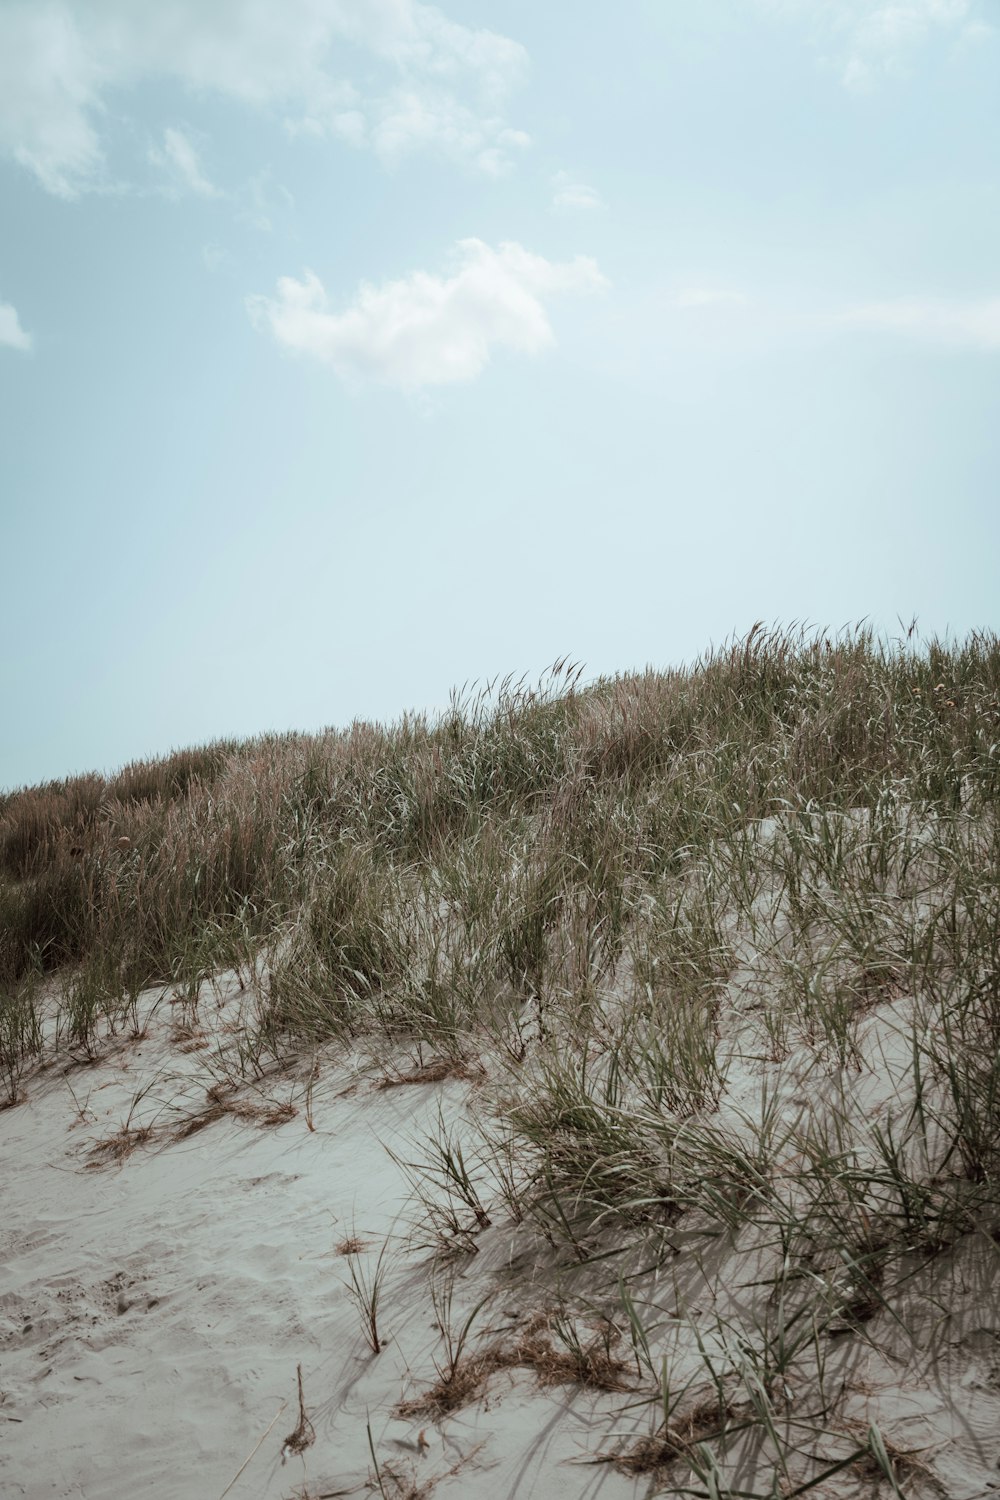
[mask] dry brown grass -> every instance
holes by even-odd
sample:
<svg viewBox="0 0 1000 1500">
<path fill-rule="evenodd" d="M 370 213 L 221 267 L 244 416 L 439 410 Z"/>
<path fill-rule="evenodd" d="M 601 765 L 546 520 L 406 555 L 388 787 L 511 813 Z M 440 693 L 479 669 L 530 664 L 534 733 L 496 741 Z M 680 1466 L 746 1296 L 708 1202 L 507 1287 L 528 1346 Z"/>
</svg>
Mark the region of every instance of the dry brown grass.
<svg viewBox="0 0 1000 1500">
<path fill-rule="evenodd" d="M 95 1142 L 90 1148 L 88 1154 L 93 1158 L 88 1164 L 89 1168 L 99 1168 L 104 1165 L 122 1163 L 137 1149 L 148 1142 L 153 1137 L 153 1129 L 149 1125 L 140 1127 L 123 1127 L 114 1134 Z"/>
<path fill-rule="evenodd" d="M 386 1500 L 430 1500 L 440 1476 L 433 1476 L 420 1480 L 411 1470 L 392 1463 L 387 1463 L 379 1467 L 378 1480 L 381 1492 Z"/>
<path fill-rule="evenodd" d="M 356 1235 L 352 1235 L 339 1242 L 335 1248 L 335 1253 L 341 1256 L 350 1256 L 364 1253 L 369 1247 L 371 1242 L 367 1241 Z"/>
<path fill-rule="evenodd" d="M 934 1473 L 924 1456 L 933 1453 L 933 1448 L 922 1449 L 905 1449 L 881 1432 L 880 1444 L 891 1469 L 891 1483 L 910 1500 L 949 1500 L 948 1489 Z M 874 1453 L 870 1452 L 857 1459 L 853 1467 L 860 1476 L 872 1481 L 875 1492 L 889 1476 Z M 869 1432 L 862 1423 L 845 1424 L 845 1432 L 860 1442 L 865 1442 Z"/>
<path fill-rule="evenodd" d="M 529 1322 L 506 1352 L 509 1368 L 525 1368 L 533 1371 L 540 1386 L 555 1386 L 563 1384 L 578 1384 L 591 1389 L 613 1392 L 623 1392 L 631 1389 L 631 1381 L 626 1378 L 627 1365 L 610 1351 L 619 1337 L 605 1328 L 593 1331 L 593 1338 L 557 1349 L 551 1336 L 552 1322 L 548 1314 L 539 1311 Z"/>
<path fill-rule="evenodd" d="M 288 1454 L 299 1455 L 314 1443 L 316 1435 L 314 1427 L 305 1410 L 303 1379 L 301 1364 L 298 1364 L 297 1371 L 298 1408 L 299 1413 L 297 1425 L 291 1433 L 285 1438 L 282 1450 L 283 1457 Z"/>
<path fill-rule="evenodd" d="M 423 1393 L 399 1404 L 397 1411 L 400 1416 L 410 1418 L 437 1417 L 464 1407 L 480 1397 L 492 1376 L 502 1371 L 525 1370 L 533 1373 L 539 1386 L 547 1388 L 571 1383 L 606 1392 L 625 1392 L 632 1389 L 632 1382 L 626 1378 L 628 1366 L 610 1352 L 607 1339 L 597 1335 L 585 1344 L 559 1349 L 552 1343 L 550 1314 L 539 1312 L 514 1336 L 499 1341 L 490 1347 L 458 1361 L 452 1369 L 441 1371 L 438 1380 Z"/>
<path fill-rule="evenodd" d="M 411 1085 L 435 1084 L 451 1079 L 478 1083 L 487 1075 L 481 1063 L 458 1057 L 452 1058 L 443 1057 L 420 1065 L 406 1072 L 387 1073 L 373 1086 L 380 1091 Z"/>
<path fill-rule="evenodd" d="M 284 1124 L 297 1116 L 298 1110 L 292 1103 L 250 1099 L 236 1095 L 227 1085 L 215 1084 L 207 1092 L 206 1103 L 204 1107 L 177 1126 L 172 1137 L 175 1141 L 187 1139 L 222 1118 L 231 1118 L 265 1127 L 276 1127 Z"/>
<path fill-rule="evenodd" d="M 708 1441 L 719 1433 L 723 1424 L 734 1413 L 727 1411 L 721 1414 L 717 1402 L 707 1402 L 696 1407 L 681 1421 L 640 1438 L 630 1446 L 616 1453 L 598 1455 L 593 1462 L 612 1464 L 624 1472 L 633 1475 L 662 1475 L 679 1460 L 684 1459 L 698 1443 Z"/>
<path fill-rule="evenodd" d="M 169 1040 L 180 1052 L 187 1053 L 203 1049 L 209 1046 L 210 1040 L 205 1029 L 190 1021 L 183 1021 L 172 1024 L 169 1034 Z"/>
<path fill-rule="evenodd" d="M 501 1370 L 509 1367 L 497 1349 L 487 1353 L 470 1356 L 460 1362 L 453 1371 L 443 1373 L 436 1382 L 418 1396 L 400 1402 L 395 1410 L 402 1418 L 437 1418 L 467 1406 L 481 1395 L 491 1376 Z"/>
</svg>

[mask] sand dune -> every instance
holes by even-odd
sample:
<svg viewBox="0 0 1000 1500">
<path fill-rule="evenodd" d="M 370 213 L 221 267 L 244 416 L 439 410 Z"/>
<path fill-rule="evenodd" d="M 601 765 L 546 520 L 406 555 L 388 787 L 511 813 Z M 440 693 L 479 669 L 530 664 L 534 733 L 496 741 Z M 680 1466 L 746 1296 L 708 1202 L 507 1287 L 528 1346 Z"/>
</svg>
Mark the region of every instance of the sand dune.
<svg viewBox="0 0 1000 1500">
<path fill-rule="evenodd" d="M 274 1078 L 244 1100 L 267 1113 L 297 1112 L 278 1126 L 224 1116 L 185 1138 L 175 1138 L 205 1093 L 203 1053 L 180 1054 L 168 1040 L 169 1017 L 159 1009 L 142 1041 L 124 1044 L 93 1067 L 53 1068 L 32 1081 L 27 1102 L 0 1115 L 5 1182 L 0 1487 L 4 1495 L 72 1500 L 178 1500 L 378 1493 L 377 1462 L 386 1494 L 529 1496 L 631 1495 L 635 1485 L 606 1466 L 581 1467 L 621 1401 L 565 1386 L 539 1392 L 530 1371 L 502 1371 L 491 1380 L 486 1404 L 439 1420 L 395 1417 L 397 1403 L 432 1383 L 441 1344 L 429 1291 L 429 1251 L 414 1246 L 407 1181 L 384 1147 L 402 1151 L 443 1109 L 457 1115 L 470 1085 L 458 1081 L 381 1090 L 351 1065 L 329 1066 L 313 1091 L 308 1128 L 304 1080 Z M 340 1246 L 356 1237 L 366 1269 L 389 1244 L 380 1320 L 386 1345 L 377 1357 L 366 1346 Z M 285 1448 L 298 1420 L 297 1365 L 316 1439 L 299 1455 Z M 146 1091 L 131 1116 L 131 1129 L 152 1133 L 119 1161 L 99 1146 L 118 1137 L 137 1093 Z M 532 1301 L 507 1297 L 488 1318 L 506 1332 L 529 1318 Z"/>
</svg>

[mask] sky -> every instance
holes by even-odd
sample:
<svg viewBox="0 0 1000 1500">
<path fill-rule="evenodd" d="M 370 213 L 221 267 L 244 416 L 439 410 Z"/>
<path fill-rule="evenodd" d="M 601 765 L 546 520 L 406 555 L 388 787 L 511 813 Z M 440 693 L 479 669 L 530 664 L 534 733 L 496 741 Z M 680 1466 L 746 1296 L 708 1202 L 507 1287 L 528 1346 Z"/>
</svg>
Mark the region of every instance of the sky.
<svg viewBox="0 0 1000 1500">
<path fill-rule="evenodd" d="M 1000 625 L 1000 3 L 996 0 L 632 0 L 597 7 L 560 0 L 210 0 L 0 0 L 0 738 L 0 787 L 16 787 L 224 738 L 437 711 L 462 683 L 541 672 L 565 656 L 594 676 L 684 663 L 761 621 L 837 629 L 865 618 L 884 634 L 956 635 Z"/>
</svg>

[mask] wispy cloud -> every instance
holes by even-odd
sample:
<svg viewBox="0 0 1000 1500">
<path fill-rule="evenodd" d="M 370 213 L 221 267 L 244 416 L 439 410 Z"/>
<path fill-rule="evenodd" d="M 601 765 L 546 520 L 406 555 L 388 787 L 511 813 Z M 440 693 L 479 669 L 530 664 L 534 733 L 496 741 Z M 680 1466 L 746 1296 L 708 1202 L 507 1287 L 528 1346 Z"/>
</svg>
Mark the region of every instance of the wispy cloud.
<svg viewBox="0 0 1000 1500">
<path fill-rule="evenodd" d="M 1000 297 L 975 300 L 959 300 L 908 298 L 860 304 L 833 315 L 829 320 L 832 325 L 845 329 L 893 335 L 940 347 L 992 351 L 1000 350 Z"/>
<path fill-rule="evenodd" d="M 150 160 L 168 173 L 174 191 L 209 198 L 220 197 L 219 191 L 206 177 L 197 152 L 189 137 L 183 131 L 169 126 L 164 132 L 162 148 L 153 148 L 150 152 Z"/>
<path fill-rule="evenodd" d="M 73 197 L 81 184 L 96 184 L 104 160 L 94 119 L 106 76 L 94 49 L 86 45 L 70 12 L 65 7 L 12 3 L 0 8 L 0 150 L 31 171 L 48 191 L 62 197 Z"/>
<path fill-rule="evenodd" d="M 368 146 L 392 162 L 415 149 L 433 149 L 493 173 L 504 168 L 527 140 L 504 119 L 504 100 L 525 75 L 528 55 L 520 44 L 495 32 L 458 24 L 422 0 L 287 0 L 271 5 L 242 0 L 158 0 L 155 6 L 137 5 L 134 0 L 5 0 L 0 9 L 0 151 L 23 164 L 48 191 L 68 199 L 103 185 L 106 175 L 104 136 L 114 123 L 105 98 L 114 89 L 118 113 L 123 92 L 149 77 L 166 77 L 197 91 L 217 93 L 253 108 L 271 111 L 292 130 Z M 162 154 L 191 190 L 206 196 L 208 181 L 181 139 L 164 142 Z M 364 87 L 347 75 L 360 65 Z"/>
<path fill-rule="evenodd" d="M 488 176 L 501 176 L 512 166 L 515 153 L 530 145 L 530 138 L 526 133 L 505 128 L 501 119 L 484 115 L 462 103 L 448 90 L 413 85 L 395 89 L 381 101 L 369 128 L 368 141 L 382 160 L 393 165 L 414 151 L 438 148 L 451 158 L 469 163 Z"/>
<path fill-rule="evenodd" d="M 603 209 L 607 206 L 597 190 L 579 178 L 565 171 L 558 171 L 552 178 L 553 197 L 552 206 L 556 209 L 583 210 Z"/>
<path fill-rule="evenodd" d="M 872 88 L 883 76 L 904 70 L 922 48 L 950 41 L 958 43 L 980 38 L 989 32 L 977 0 L 756 0 L 762 11 L 805 25 L 821 58 L 836 67 L 846 88 L 859 92 Z"/>
<path fill-rule="evenodd" d="M 681 315 L 719 314 L 718 318 L 691 320 L 699 328 L 709 322 L 743 340 L 768 343 L 776 338 L 813 339 L 833 334 L 844 337 L 872 336 L 924 345 L 930 350 L 1000 352 L 1000 295 L 971 298 L 932 296 L 891 297 L 831 305 L 820 293 L 805 294 L 794 302 L 762 290 L 752 296 L 730 285 L 697 281 L 669 293 L 664 302 L 676 319 L 673 327 L 681 327 Z"/>
<path fill-rule="evenodd" d="M 281 278 L 275 297 L 248 298 L 248 308 L 256 326 L 269 331 L 283 348 L 321 360 L 348 382 L 371 380 L 408 390 L 475 379 L 487 365 L 495 347 L 535 355 L 555 343 L 545 304 L 552 294 L 590 292 L 607 285 L 592 259 L 580 256 L 567 263 L 553 263 L 513 242 L 494 249 L 478 239 L 465 239 L 455 246 L 449 275 L 439 276 L 420 270 L 381 285 L 362 284 L 353 302 L 341 311 L 333 310 L 319 277 L 307 270 L 301 280 Z"/>
<path fill-rule="evenodd" d="M 24 352 L 30 351 L 33 343 L 31 335 L 22 328 L 17 311 L 11 304 L 0 302 L 0 345 Z"/>
</svg>

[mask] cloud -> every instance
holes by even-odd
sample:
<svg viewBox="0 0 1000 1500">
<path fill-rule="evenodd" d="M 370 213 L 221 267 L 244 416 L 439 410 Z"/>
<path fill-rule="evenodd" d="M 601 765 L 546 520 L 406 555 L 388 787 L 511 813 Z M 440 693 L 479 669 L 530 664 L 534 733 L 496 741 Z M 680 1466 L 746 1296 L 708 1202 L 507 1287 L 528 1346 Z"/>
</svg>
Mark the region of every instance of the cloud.
<svg viewBox="0 0 1000 1500">
<path fill-rule="evenodd" d="M 968 301 L 911 298 L 861 304 L 832 316 L 831 323 L 841 328 L 894 335 L 945 348 L 1000 351 L 1000 297 Z"/>
<path fill-rule="evenodd" d="M 740 290 L 737 282 L 705 280 L 663 289 L 654 305 L 650 305 L 650 322 L 655 324 L 661 315 L 668 318 L 671 337 L 687 331 L 693 337 L 730 337 L 741 346 L 768 346 L 789 340 L 801 347 L 825 343 L 832 336 L 854 339 L 862 337 L 908 343 L 936 353 L 967 352 L 1000 353 L 1000 295 L 967 298 L 929 295 L 877 298 L 837 304 L 815 288 L 791 297 L 765 288 Z"/>
<path fill-rule="evenodd" d="M 22 328 L 17 311 L 10 303 L 0 303 L 0 345 L 26 352 L 31 350 L 33 342 L 31 335 Z"/>
<path fill-rule="evenodd" d="M 552 206 L 557 209 L 581 209 L 585 210 L 602 209 L 607 207 L 597 190 L 565 171 L 559 171 L 552 178 L 553 195 Z"/>
<path fill-rule="evenodd" d="M 970 5 L 967 0 L 890 0 L 890 2 L 861 6 L 849 35 L 850 49 L 842 74 L 842 81 L 850 89 L 868 89 L 880 73 L 894 72 L 908 55 L 935 37 L 942 40 L 949 33 L 959 37 L 969 19 Z"/>
<path fill-rule="evenodd" d="M 114 90 L 116 114 L 124 92 L 149 78 L 165 78 L 196 92 L 218 94 L 250 108 L 274 111 L 292 130 L 369 146 L 393 162 L 411 150 L 431 148 L 491 171 L 510 161 L 509 150 L 525 143 L 511 138 L 503 113 L 504 100 L 525 75 L 528 55 L 519 43 L 489 30 L 460 25 L 421 0 L 237 0 L 158 0 L 154 6 L 123 0 L 5 0 L 0 7 L 0 151 L 31 171 L 47 190 L 68 199 L 105 184 L 105 139 L 114 121 L 105 101 Z M 180 140 L 165 144 L 162 153 L 191 190 L 205 195 L 207 180 Z M 365 79 L 364 91 L 348 76 L 357 70 Z"/>
<path fill-rule="evenodd" d="M 81 183 L 93 182 L 99 174 L 103 158 L 93 117 L 100 112 L 99 93 L 106 79 L 96 58 L 81 38 L 71 14 L 63 7 L 41 4 L 13 4 L 0 8 L 0 149 L 34 174 L 49 192 L 65 198 L 74 197 Z"/>
<path fill-rule="evenodd" d="M 378 286 L 363 282 L 353 303 L 342 311 L 332 311 L 324 286 L 315 274 L 307 270 L 301 279 L 281 278 L 275 298 L 248 298 L 248 308 L 256 327 L 269 331 L 283 348 L 321 360 L 348 382 L 371 380 L 407 390 L 475 379 L 488 364 L 493 348 L 506 348 L 532 356 L 553 345 L 554 337 L 544 303 L 551 294 L 589 292 L 608 285 L 591 259 L 579 256 L 569 263 L 553 263 L 509 241 L 495 250 L 479 239 L 464 239 L 455 246 L 449 275 L 437 276 L 420 270 Z"/>
<path fill-rule="evenodd" d="M 756 0 L 765 12 L 806 24 L 821 55 L 836 66 L 845 87 L 857 91 L 869 90 L 881 76 L 901 71 L 921 47 L 951 39 L 957 44 L 982 35 L 990 29 L 978 18 L 976 0 Z"/>
<path fill-rule="evenodd" d="M 500 119 L 483 116 L 463 105 L 449 93 L 435 89 L 413 86 L 395 90 L 381 102 L 379 114 L 370 131 L 370 142 L 381 160 L 393 165 L 412 151 L 436 147 L 454 159 L 470 162 L 486 175 L 497 176 L 507 172 L 512 162 L 509 148 L 522 149 L 531 141 L 525 133 L 506 129 Z"/>
<path fill-rule="evenodd" d="M 168 127 L 164 132 L 163 149 L 154 148 L 150 153 L 150 159 L 154 164 L 163 168 L 169 173 L 175 191 L 188 192 L 200 197 L 212 198 L 220 196 L 218 191 L 204 174 L 198 155 L 188 136 L 178 129 Z"/>
</svg>

